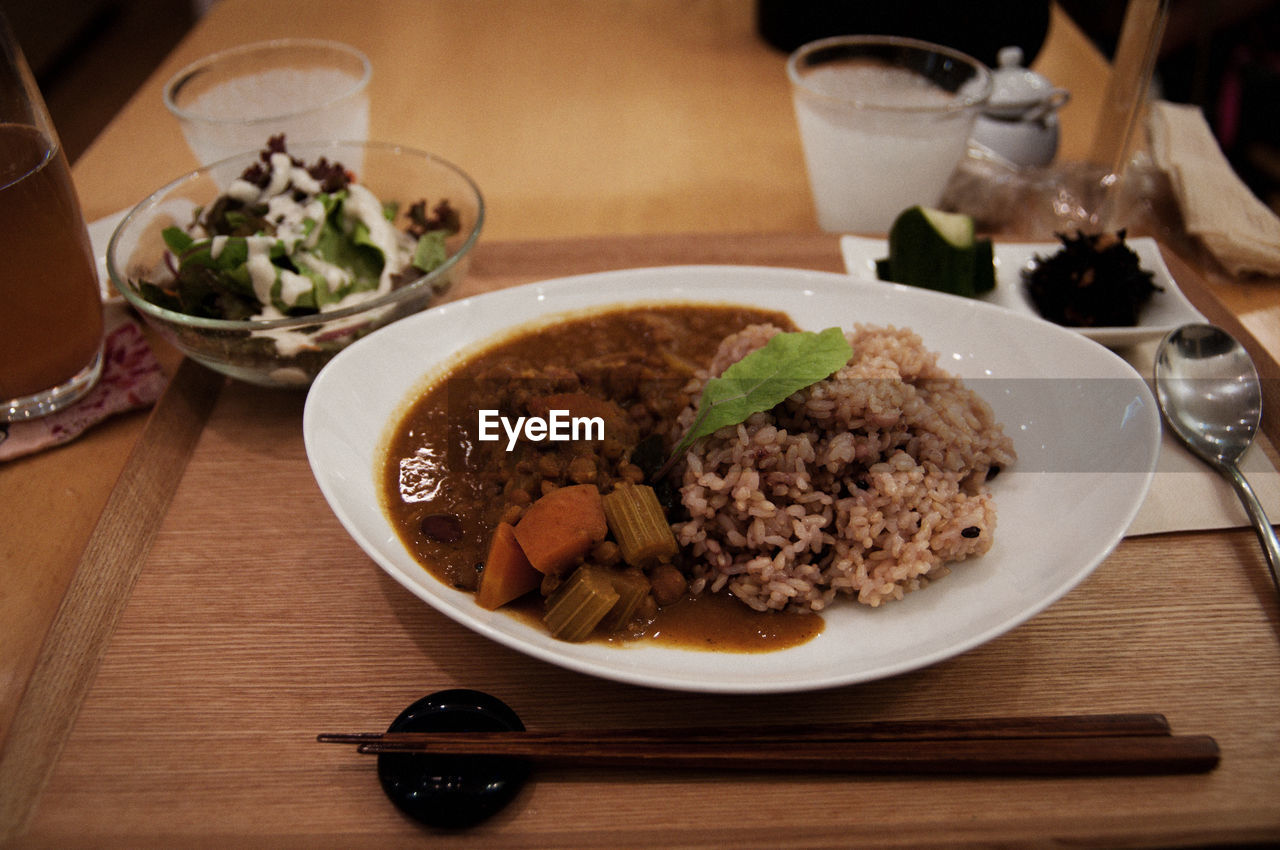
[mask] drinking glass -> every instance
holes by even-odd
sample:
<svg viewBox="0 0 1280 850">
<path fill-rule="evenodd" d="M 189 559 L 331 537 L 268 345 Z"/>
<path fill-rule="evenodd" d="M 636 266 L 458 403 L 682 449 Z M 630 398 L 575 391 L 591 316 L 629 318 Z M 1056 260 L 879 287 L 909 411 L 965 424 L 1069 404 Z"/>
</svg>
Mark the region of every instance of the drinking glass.
<svg viewBox="0 0 1280 850">
<path fill-rule="evenodd" d="M 188 144 L 203 165 L 264 148 L 270 137 L 284 133 L 289 144 L 310 141 L 367 141 L 370 108 L 367 87 L 372 72 L 369 60 L 358 49 L 338 42 L 313 39 L 281 39 L 234 47 L 201 59 L 178 72 L 164 87 L 164 103 L 178 120 Z"/>
<path fill-rule="evenodd" d="M 36 84 L 11 28 L 0 12 L 0 422 L 12 422 L 46 415 L 74 403 L 90 391 L 102 371 L 103 311 L 96 265 L 65 155 Z"/>
<path fill-rule="evenodd" d="M 992 91 L 992 74 L 984 64 L 960 52 L 927 42 L 893 36 L 841 36 L 812 42 L 797 49 L 788 59 L 787 68 L 819 224 L 825 231 L 885 232 L 902 209 L 916 204 L 936 206 L 963 155 L 978 112 Z"/>
</svg>

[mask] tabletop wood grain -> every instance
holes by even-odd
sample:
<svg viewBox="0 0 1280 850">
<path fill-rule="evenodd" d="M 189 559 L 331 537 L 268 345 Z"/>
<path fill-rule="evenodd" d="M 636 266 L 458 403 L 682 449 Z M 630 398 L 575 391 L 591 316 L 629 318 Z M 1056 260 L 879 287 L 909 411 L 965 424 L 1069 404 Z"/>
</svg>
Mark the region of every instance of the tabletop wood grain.
<svg viewBox="0 0 1280 850">
<path fill-rule="evenodd" d="M 546 666 L 488 642 L 435 614 L 384 576 L 337 526 L 307 470 L 298 425 L 302 400 L 202 375 L 156 341 L 173 383 L 153 415 L 122 416 L 62 448 L 0 466 L 0 564 L 0 780 L 0 833 L 17 846 L 392 845 L 423 840 L 424 831 L 395 814 L 380 794 L 368 759 L 310 743 L 317 730 L 378 727 L 418 695 L 457 684 L 505 696 L 530 724 L 549 729 L 713 719 L 749 723 L 804 711 L 818 720 L 1095 711 L 1165 711 L 1178 732 L 1212 734 L 1224 748 L 1221 768 L 1205 776 L 1104 780 L 928 780 L 644 774 L 559 770 L 540 776 L 509 811 L 478 833 L 426 838 L 486 846 L 686 845 L 836 846 L 881 844 L 1167 846 L 1278 838 L 1280 617 L 1256 543 L 1247 530 L 1128 539 L 1086 583 L 1034 621 L 975 651 L 915 674 L 814 695 L 723 699 L 604 683 Z M 477 291 L 573 272 L 675 262 L 736 262 L 839 270 L 834 237 L 816 232 L 780 56 L 754 37 L 750 3 L 733 0 L 477 0 L 467 6 L 422 0 L 260 2 L 221 0 L 79 160 L 74 173 L 88 219 L 119 211 L 195 163 L 158 97 L 163 79 L 190 60 L 230 44 L 289 34 L 352 41 L 374 59 L 372 136 L 434 150 L 468 169 L 483 186 L 491 215 L 468 285 Z M 1189 252 L 1167 258 L 1202 310 L 1246 338 L 1272 387 L 1280 386 L 1280 298 L 1273 282 L 1231 280 Z M 1107 76 L 1106 64 L 1059 10 L 1037 68 L 1074 90 L 1063 119 L 1063 158 L 1087 153 Z M 1268 431 L 1275 443 L 1278 404 L 1268 404 Z"/>
</svg>

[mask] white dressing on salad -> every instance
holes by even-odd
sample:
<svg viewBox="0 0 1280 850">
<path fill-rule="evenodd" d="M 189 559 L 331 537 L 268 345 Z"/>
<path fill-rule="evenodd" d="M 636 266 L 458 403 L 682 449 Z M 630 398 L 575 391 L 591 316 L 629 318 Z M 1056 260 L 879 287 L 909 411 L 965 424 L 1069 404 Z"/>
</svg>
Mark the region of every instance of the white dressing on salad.
<svg viewBox="0 0 1280 850">
<path fill-rule="evenodd" d="M 351 282 L 351 272 L 339 266 L 328 262 L 313 254 L 302 254 L 297 259 L 300 265 L 306 269 L 322 276 L 331 291 L 337 291 Z M 351 293 L 347 298 L 347 303 L 351 303 L 357 293 Z"/>
<path fill-rule="evenodd" d="M 376 299 L 419 274 L 427 274 L 448 259 L 444 239 L 458 228 L 456 218 L 445 199 L 428 218 L 424 198 L 410 208 L 405 231 L 393 224 L 396 207 L 388 207 L 337 162 L 319 161 L 311 170 L 274 145 L 259 162 L 233 181 L 218 200 L 197 212 L 195 220 L 186 228 L 167 227 L 163 235 L 170 254 L 158 272 L 169 280 L 140 281 L 145 298 L 168 308 L 216 318 L 264 320 L 299 318 L 341 310 Z M 359 332 L 377 318 L 362 313 L 339 326 L 329 325 L 323 330 L 298 322 L 296 327 L 257 331 L 251 335 L 269 340 L 279 355 L 287 357 L 322 348 L 345 335 Z"/>
<path fill-rule="evenodd" d="M 255 295 L 266 307 L 272 304 L 272 292 L 277 276 L 277 267 L 271 262 L 270 249 L 277 241 L 271 237 L 247 237 L 245 241 L 248 249 L 248 257 L 246 265 Z"/>
<path fill-rule="evenodd" d="M 270 157 L 270 176 L 268 184 L 262 191 L 261 197 L 269 197 L 281 194 L 290 186 L 293 176 L 293 168 L 292 159 L 285 153 L 273 153 Z"/>
<path fill-rule="evenodd" d="M 382 205 L 371 191 L 358 184 L 348 186 L 349 195 L 343 207 L 344 214 L 354 223 L 358 222 L 368 228 L 368 240 L 382 252 L 385 262 L 379 279 L 378 292 L 390 291 L 392 277 L 404 269 L 412 258 L 412 246 L 405 244 L 401 238 L 405 236 L 392 225 L 383 214 Z"/>
<path fill-rule="evenodd" d="M 312 291 L 314 285 L 311 279 L 303 275 L 287 270 L 281 270 L 279 277 L 280 286 L 279 297 L 286 305 L 295 305 L 301 296 Z"/>
<path fill-rule="evenodd" d="M 301 204 L 294 200 L 290 194 L 273 196 L 267 200 L 267 208 L 266 219 L 276 226 L 276 237 L 291 251 L 301 243 L 302 247 L 312 248 L 319 235 L 316 225 L 323 219 L 325 214 L 324 205 L 317 199 Z"/>
<path fill-rule="evenodd" d="M 317 280 L 322 281 L 332 296 L 353 284 L 353 272 L 314 253 L 319 242 L 327 205 L 321 199 L 321 184 L 285 154 L 275 153 L 269 157 L 270 173 L 266 187 L 261 188 L 245 180 L 236 180 L 227 194 L 246 204 L 267 204 L 264 218 L 276 228 L 274 236 L 245 236 L 248 253 L 246 266 L 255 295 L 264 307 L 253 319 L 279 318 L 284 315 L 273 303 L 273 295 L 287 307 L 298 305 L 299 299 L 313 291 Z M 363 185 L 351 183 L 342 191 L 341 204 L 344 235 L 351 237 L 359 224 L 365 229 L 364 241 L 382 254 L 382 266 L 373 291 L 354 289 L 338 298 L 316 298 L 318 312 L 342 309 L 391 290 L 394 277 L 411 264 L 416 241 L 389 222 L 377 197 Z M 272 262 L 271 249 L 278 244 L 300 271 L 313 272 L 315 277 L 281 270 Z M 214 236 L 209 247 L 215 260 L 225 248 L 227 236 Z M 295 196 L 305 192 L 302 201 Z"/>
<path fill-rule="evenodd" d="M 312 195 L 318 194 L 322 189 L 321 183 L 311 176 L 305 168 L 290 164 L 289 181 L 294 188 L 302 192 Z"/>
<path fill-rule="evenodd" d="M 280 329 L 255 333 L 256 336 L 272 339 L 276 349 L 279 354 L 286 357 L 296 356 L 299 352 L 316 348 L 312 335 L 304 332 Z"/>
<path fill-rule="evenodd" d="M 259 198 L 261 191 L 258 186 L 244 179 L 237 178 L 228 187 L 226 191 L 226 196 L 234 200 L 247 204 L 255 202 Z"/>
</svg>

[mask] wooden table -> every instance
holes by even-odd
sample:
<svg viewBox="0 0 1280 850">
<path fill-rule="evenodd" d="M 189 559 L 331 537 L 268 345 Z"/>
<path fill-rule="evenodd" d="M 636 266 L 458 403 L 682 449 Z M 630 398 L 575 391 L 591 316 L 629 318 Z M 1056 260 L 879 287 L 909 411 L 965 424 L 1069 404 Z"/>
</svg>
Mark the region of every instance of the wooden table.
<svg viewBox="0 0 1280 850">
<path fill-rule="evenodd" d="M 911 675 L 817 694 L 729 698 L 663 692 L 601 682 L 553 668 L 485 641 L 431 611 L 384 576 L 339 528 L 311 479 L 299 436 L 300 397 L 225 382 L 162 351 L 175 379 L 153 414 L 118 418 L 64 448 L 0 466 L 4 590 L 0 595 L 0 832 L 18 845 L 396 844 L 425 836 L 382 798 L 369 761 L 310 742 L 321 729 L 379 727 L 412 699 L 445 686 L 473 686 L 504 696 L 531 725 L 553 728 L 710 718 L 747 723 L 806 711 L 814 720 L 1096 711 L 1164 711 L 1178 731 L 1212 733 L 1223 747 L 1223 765 L 1209 775 L 1129 779 L 941 780 L 548 772 L 482 831 L 428 839 L 517 846 L 644 845 L 1045 844 L 1060 840 L 1103 846 L 1200 844 L 1280 838 L 1280 649 L 1280 614 L 1259 551 L 1247 530 L 1127 539 L 1087 582 L 1033 621 L 975 651 Z M 413 2 L 255 4 L 222 0 L 78 162 L 75 176 L 90 220 L 116 211 L 194 163 L 157 94 L 164 78 L 191 59 L 235 42 L 284 35 L 341 37 L 374 59 L 372 135 L 437 151 L 464 166 L 484 188 L 491 215 L 467 286 L 479 290 L 580 271 L 681 262 L 734 262 L 839 269 L 837 238 L 815 231 L 781 58 L 754 36 L 749 4 L 737 2 L 473 2 L 462 16 L 456 4 Z M 1280 302 L 1273 284 L 1234 281 L 1171 254 L 1175 275 L 1205 313 L 1245 336 L 1268 377 L 1280 377 Z M 1086 152 L 1107 67 L 1058 13 L 1039 67 L 1077 94 L 1064 117 L 1064 158 Z M 1206 604 L 1194 594 L 1208 582 L 1214 593 Z"/>
</svg>

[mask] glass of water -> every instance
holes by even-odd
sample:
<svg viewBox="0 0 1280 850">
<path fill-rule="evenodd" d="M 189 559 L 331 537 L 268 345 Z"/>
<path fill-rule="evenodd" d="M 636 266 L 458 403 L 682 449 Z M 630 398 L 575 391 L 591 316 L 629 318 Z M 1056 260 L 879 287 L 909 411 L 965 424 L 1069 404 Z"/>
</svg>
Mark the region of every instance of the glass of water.
<svg viewBox="0 0 1280 850">
<path fill-rule="evenodd" d="M 958 51 L 919 40 L 887 36 L 840 36 L 809 43 L 797 49 L 787 61 L 794 105 L 820 227 L 831 232 L 884 233 L 900 211 L 914 204 L 936 206 L 963 155 L 977 115 L 992 91 L 992 73 L 983 63 Z"/>
<path fill-rule="evenodd" d="M 184 135 L 201 164 L 210 164 L 228 157 L 262 149 L 270 137 L 284 133 L 289 143 L 316 141 L 367 141 L 369 122 L 368 84 L 372 68 L 366 56 L 356 48 L 338 42 L 309 39 L 281 39 L 235 47 L 201 59 L 178 72 L 164 87 L 164 103 L 181 124 Z"/>
</svg>

